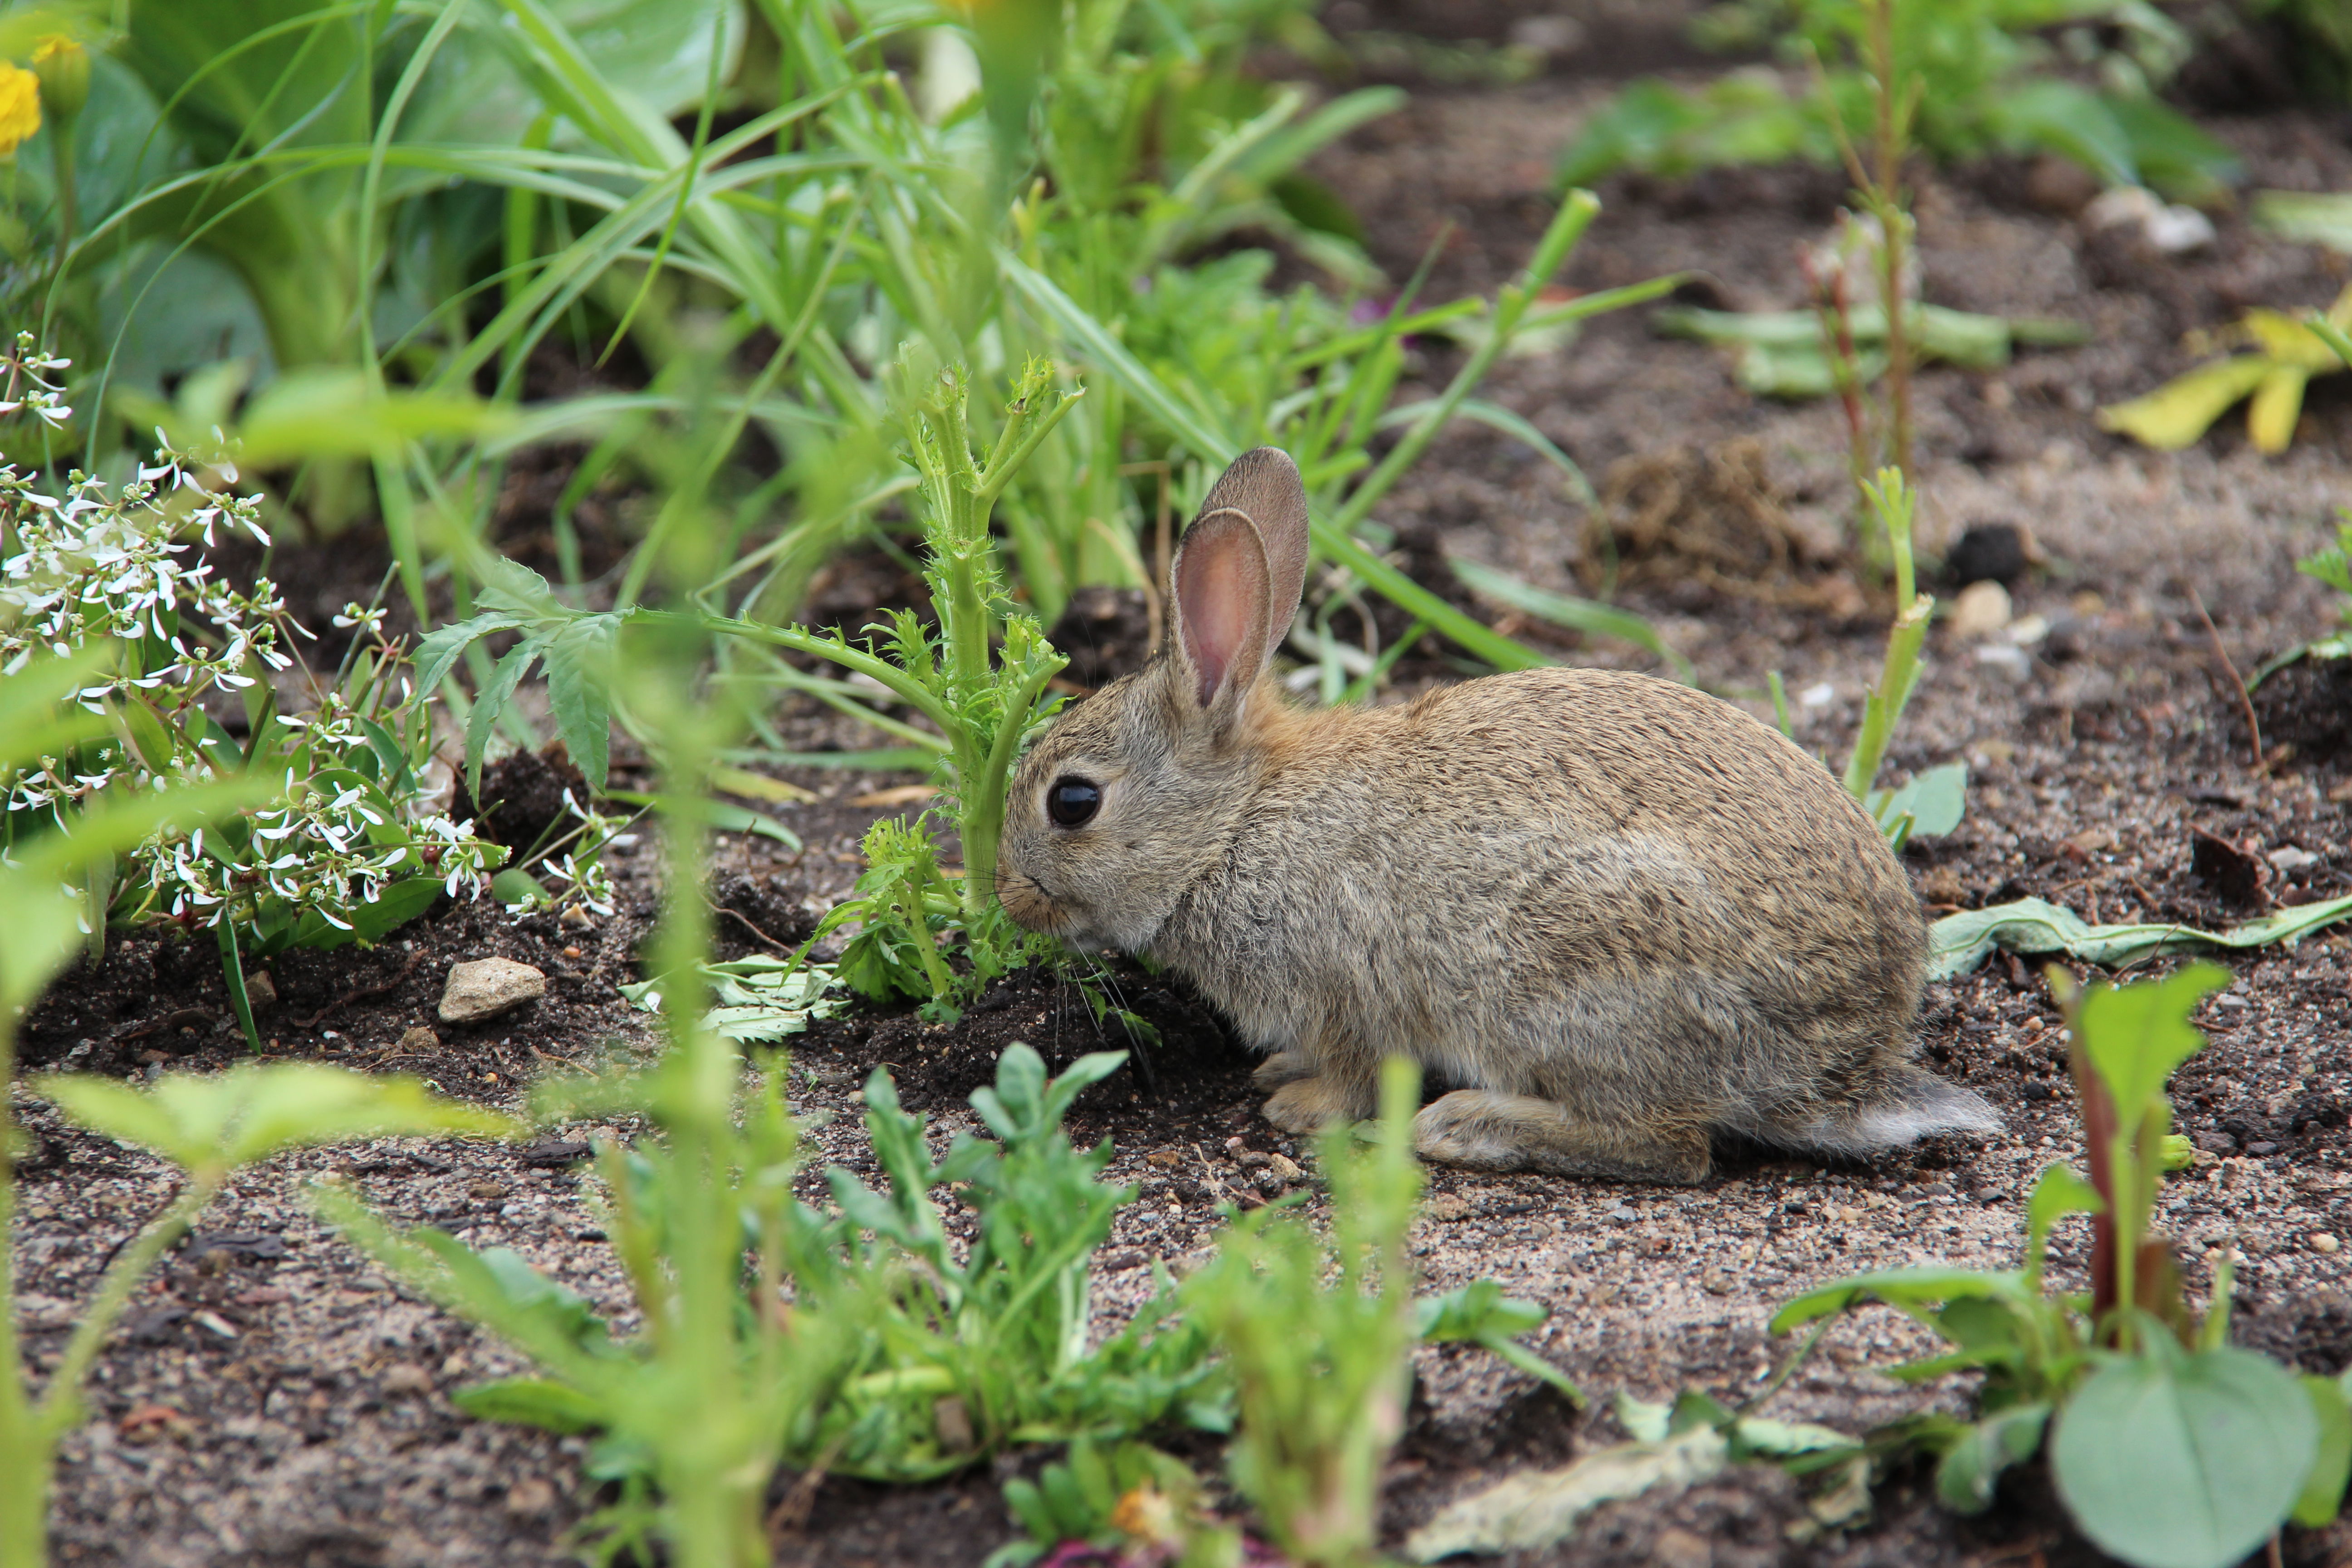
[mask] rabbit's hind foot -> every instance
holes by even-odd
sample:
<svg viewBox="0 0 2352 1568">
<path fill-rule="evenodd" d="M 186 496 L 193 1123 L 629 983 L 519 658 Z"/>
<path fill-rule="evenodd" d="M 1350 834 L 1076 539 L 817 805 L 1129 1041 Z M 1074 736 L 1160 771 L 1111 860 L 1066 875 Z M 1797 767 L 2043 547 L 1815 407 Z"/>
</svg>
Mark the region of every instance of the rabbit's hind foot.
<svg viewBox="0 0 2352 1568">
<path fill-rule="evenodd" d="M 1709 1173 L 1711 1152 L 1706 1130 L 1697 1126 L 1651 1127 L 1598 1124 L 1579 1119 L 1557 1101 L 1486 1089 L 1456 1089 L 1422 1109 L 1414 1122 L 1415 1151 L 1428 1161 L 1487 1171 L 1530 1171 L 1683 1184 L 1696 1184 Z"/>
</svg>

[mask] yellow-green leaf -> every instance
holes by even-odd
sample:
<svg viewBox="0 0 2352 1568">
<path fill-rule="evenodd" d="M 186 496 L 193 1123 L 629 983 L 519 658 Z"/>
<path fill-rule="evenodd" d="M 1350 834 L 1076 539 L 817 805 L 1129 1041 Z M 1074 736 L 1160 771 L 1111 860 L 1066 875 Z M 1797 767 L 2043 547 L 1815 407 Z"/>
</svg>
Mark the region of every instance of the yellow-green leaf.
<svg viewBox="0 0 2352 1568">
<path fill-rule="evenodd" d="M 2257 309 L 2248 310 L 2243 322 L 2267 357 L 2282 363 L 2315 371 L 2334 368 L 2338 363 L 2333 351 L 2299 319 L 2273 310 Z"/>
<path fill-rule="evenodd" d="M 2248 406 L 2248 427 L 2250 439 L 2257 450 L 2273 456 L 2285 451 L 2290 445 L 2302 407 L 2304 390 L 2312 372 L 2300 364 L 2276 363 L 2256 388 Z"/>
<path fill-rule="evenodd" d="M 2122 433 L 2159 450 L 2179 450 L 2194 444 L 2229 407 L 2252 392 L 2273 370 L 2273 362 L 2264 355 L 2239 356 L 2195 369 L 2142 397 L 2099 411 L 2100 427 Z"/>
</svg>

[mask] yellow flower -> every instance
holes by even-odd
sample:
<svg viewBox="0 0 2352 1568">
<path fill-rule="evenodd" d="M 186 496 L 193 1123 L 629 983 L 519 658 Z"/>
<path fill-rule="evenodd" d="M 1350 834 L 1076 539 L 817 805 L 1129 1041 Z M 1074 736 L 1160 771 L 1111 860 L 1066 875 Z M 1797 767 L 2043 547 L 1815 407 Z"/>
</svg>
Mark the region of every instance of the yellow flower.
<svg viewBox="0 0 2352 1568">
<path fill-rule="evenodd" d="M 77 118 L 89 96 L 91 68 L 89 54 L 76 39 L 62 34 L 48 34 L 37 39 L 30 58 L 31 68 L 40 85 L 42 105 L 52 119 L 65 125 Z"/>
<path fill-rule="evenodd" d="M 41 123 L 38 79 L 31 72 L 8 62 L 0 61 L 0 158 L 11 156 L 21 143 L 38 131 Z"/>
</svg>

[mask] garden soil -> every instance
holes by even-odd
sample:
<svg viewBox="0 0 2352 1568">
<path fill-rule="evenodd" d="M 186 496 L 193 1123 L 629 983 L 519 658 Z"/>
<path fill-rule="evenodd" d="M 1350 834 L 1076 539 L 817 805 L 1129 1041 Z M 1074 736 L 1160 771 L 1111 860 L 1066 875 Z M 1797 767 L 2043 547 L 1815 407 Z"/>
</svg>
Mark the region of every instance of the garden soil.
<svg viewBox="0 0 2352 1568">
<path fill-rule="evenodd" d="M 2344 284 L 2342 259 L 2263 237 L 2229 212 L 2210 250 L 2161 258 L 2085 231 L 2071 181 L 2000 161 L 1916 176 L 1928 297 L 1948 306 L 2081 321 L 2090 341 L 1987 372 L 1927 371 L 1916 390 L 1927 552 L 2007 563 L 2010 624 L 1971 639 L 1941 624 L 1890 761 L 1895 775 L 1956 760 L 1971 767 L 1966 820 L 1905 858 L 1930 914 L 2038 895 L 2098 920 L 2226 923 L 2352 890 L 2352 681 L 2294 667 L 2242 703 L 2231 677 L 2328 627 L 2327 595 L 2291 568 L 2352 491 L 2352 401 L 2322 380 L 2290 454 L 2259 457 L 2231 419 L 2192 451 L 2156 455 L 2099 432 L 2091 415 L 2193 363 L 2182 334 L 2225 325 L 2248 305 L 2324 306 Z M 66 1444 L 54 1516 L 59 1563 L 131 1568 L 383 1568 L 560 1563 L 602 1505 L 583 1440 L 469 1420 L 450 1392 L 522 1366 L 495 1342 L 392 1282 L 310 1216 L 300 1189 L 321 1177 L 346 1182 L 388 1215 L 518 1250 L 626 1325 L 630 1311 L 580 1156 L 614 1123 L 560 1127 L 527 1147 L 397 1141 L 288 1157 L 241 1176 L 142 1289 L 89 1386 L 88 1421 Z M 1392 1543 L 1446 1502 L 1517 1469 L 1559 1464 L 1620 1436 L 1608 1394 L 1753 1396 L 1791 1351 L 1765 1327 L 1778 1304 L 1837 1275 L 1905 1264 L 2014 1265 L 2023 1196 L 2042 1166 L 2082 1152 L 2055 1006 L 2034 968 L 2001 958 L 1929 992 L 1918 1031 L 1923 1058 L 2000 1107 L 2003 1133 L 1829 1165 L 1732 1148 L 1693 1190 L 1436 1170 L 1412 1247 L 1432 1290 L 1489 1276 L 1552 1310 L 1530 1343 L 1600 1398 L 1582 1413 L 1475 1349 L 1422 1352 L 1411 1426 L 1390 1468 L 1385 1521 Z M 1483 430 L 1446 436 L 1380 513 L 1417 577 L 1457 596 L 1445 558 L 1484 560 L 1554 590 L 1591 592 L 1616 543 L 1624 592 L 1715 689 L 1765 717 L 1767 674 L 1784 679 L 1800 742 L 1842 758 L 1884 644 L 1885 594 L 1843 543 L 1845 432 L 1836 405 L 1755 402 L 1713 350 L 1657 336 L 1634 311 L 1595 321 L 1571 344 L 1505 363 L 1487 390 L 1581 462 L 1605 500 L 1596 518 L 1536 455 Z M 2197 1163 L 2166 1182 L 2161 1213 L 2195 1291 L 2236 1259 L 2236 1338 L 2321 1373 L 2352 1360 L 2352 933 L 2241 957 L 2174 1091 Z M 1636 69 L 1693 69 L 1674 5 L 1550 6 L 1583 26 L 1530 31 L 1527 6 L 1335 5 L 1333 29 L 1412 98 L 1316 166 L 1366 220 L 1375 258 L 1398 279 L 1435 246 L 1431 298 L 1494 288 L 1526 257 L 1548 213 L 1548 163 L 1611 81 Z M 624 906 L 583 926 L 446 904 L 373 951 L 279 957 L 260 1026 L 273 1054 L 421 1075 L 451 1094 L 504 1106 L 541 1070 L 642 1060 L 656 1046 L 623 996 L 653 902 L 644 847 L 620 855 Z M 1113 1141 L 1112 1178 L 1137 1184 L 1098 1273 L 1107 1322 L 1140 1301 L 1157 1258 L 1181 1269 L 1214 1242 L 1221 1205 L 1266 1202 L 1290 1145 L 1260 1118 L 1246 1058 L 1206 1001 L 1121 963 L 1111 984 L 1160 1037 L 1078 1105 L 1073 1135 Z M 1938 1511 L 1916 1474 L 1881 1489 L 1868 1519 L 1824 1528 L 1803 1489 L 1775 1470 L 1745 1468 L 1681 1494 L 1609 1504 L 1540 1563 L 1580 1564 L 2089 1564 L 2038 1468 L 2015 1476 L 1979 1519 Z M 964 1100 L 1013 1039 L 1057 1062 L 1126 1041 L 1070 986 L 1014 975 L 949 1028 L 896 1011 L 853 1010 L 794 1042 L 794 1092 L 824 1160 L 871 1174 L 856 1096 L 878 1064 L 942 1141 L 976 1124 Z M 1748 310 L 1801 303 L 1797 247 L 1824 234 L 1843 193 L 1831 174 L 1774 169 L 1607 183 L 1604 208 L 1560 281 L 1588 290 L 1684 268 L 1693 301 Z M 209 952 L 138 939 L 64 980 L 27 1023 L 25 1066 L 138 1075 L 234 1062 L 242 1053 Z M 147 1156 L 71 1130 L 19 1091 L 29 1131 L 16 1258 L 29 1355 L 51 1365 L 100 1268 L 172 1187 Z M 779 1563 L 971 1564 L 1013 1533 L 998 1489 L 1030 1455 L 928 1489 L 780 1477 Z M 877 794 L 914 779 L 813 769 L 791 775 L 819 798 L 776 812 L 803 843 L 725 837 L 708 892 L 728 953 L 783 951 L 850 887 Z M 1883 1309 L 1847 1319 L 1763 1408 L 1853 1433 L 1919 1408 L 1964 1409 L 1964 1383 L 1906 1386 L 1885 1375 L 1923 1336 Z M 2341 116 L 2238 107 L 2202 117 L 2268 188 L 2352 189 L 2352 126 Z M 473 1026 L 440 1024 L 435 1008 L 451 963 L 492 954 L 539 966 L 549 991 L 524 1011 Z M 377 571 L 345 544 L 278 557 L 293 605 L 320 621 Z M 1110 596 L 1064 625 L 1090 682 L 1139 657 L 1139 607 Z M 898 569 L 879 556 L 848 560 L 820 588 L 827 616 L 897 601 Z M 1787 545 L 1743 584 L 1643 563 L 1769 535 Z M 561 787 L 561 763 L 521 755 L 482 792 L 518 816 Z M 1533 80 L 1464 85 L 1461 74 L 1514 36 L 1549 49 Z M 528 549 L 554 487 L 529 475 L 509 488 L 503 533 Z M 2286 1532 L 2285 1563 L 2352 1562 L 2352 1532 Z M 1562 659 L 1646 668 L 1639 650 L 1559 637 Z M 794 740 L 811 747 L 871 744 L 840 722 L 798 714 Z M 1400 665 L 1400 696 L 1450 672 L 1428 647 Z M 2080 1222 L 2057 1235 L 2058 1277 L 2082 1279 Z M 1412 373 L 1433 388 L 1454 362 L 1433 342 Z"/>
</svg>

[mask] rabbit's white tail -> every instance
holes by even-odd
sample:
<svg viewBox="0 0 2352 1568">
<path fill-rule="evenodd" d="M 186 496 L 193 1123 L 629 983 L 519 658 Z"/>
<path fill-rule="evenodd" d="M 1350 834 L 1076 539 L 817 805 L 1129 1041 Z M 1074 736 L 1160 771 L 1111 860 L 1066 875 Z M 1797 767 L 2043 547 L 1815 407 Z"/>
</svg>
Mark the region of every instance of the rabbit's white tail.
<svg viewBox="0 0 2352 1568">
<path fill-rule="evenodd" d="M 1906 1064 L 1886 1071 L 1871 1097 L 1841 1117 L 1818 1121 L 1809 1129 L 1811 1145 L 1822 1152 L 1862 1154 L 1906 1144 L 1930 1134 L 1948 1132 L 1999 1133 L 2004 1127 L 1997 1110 L 1980 1095 Z"/>
</svg>

